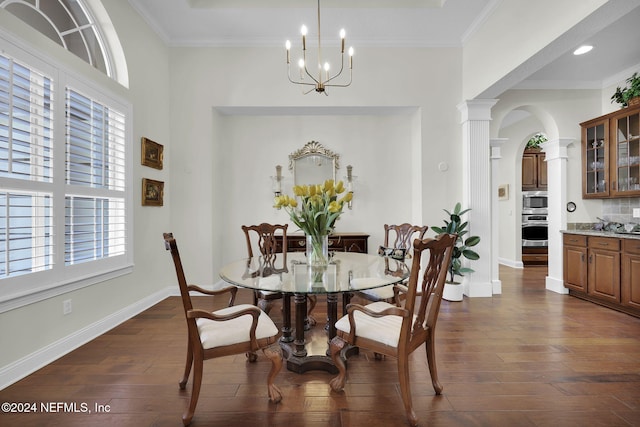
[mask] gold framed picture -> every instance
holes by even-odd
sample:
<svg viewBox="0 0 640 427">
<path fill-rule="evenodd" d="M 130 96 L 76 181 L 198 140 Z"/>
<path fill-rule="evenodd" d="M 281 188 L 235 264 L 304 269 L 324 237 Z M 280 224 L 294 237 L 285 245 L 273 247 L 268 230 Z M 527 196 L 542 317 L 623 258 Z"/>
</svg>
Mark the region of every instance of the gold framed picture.
<svg viewBox="0 0 640 427">
<path fill-rule="evenodd" d="M 498 200 L 508 200 L 509 198 L 509 186 L 508 184 L 498 185 Z"/>
<path fill-rule="evenodd" d="M 143 178 L 142 181 L 142 206 L 163 206 L 164 182 Z"/>
<path fill-rule="evenodd" d="M 163 145 L 157 143 L 145 137 L 142 137 L 141 145 L 142 147 L 141 160 L 141 164 L 143 165 L 162 170 L 163 168 Z"/>
</svg>

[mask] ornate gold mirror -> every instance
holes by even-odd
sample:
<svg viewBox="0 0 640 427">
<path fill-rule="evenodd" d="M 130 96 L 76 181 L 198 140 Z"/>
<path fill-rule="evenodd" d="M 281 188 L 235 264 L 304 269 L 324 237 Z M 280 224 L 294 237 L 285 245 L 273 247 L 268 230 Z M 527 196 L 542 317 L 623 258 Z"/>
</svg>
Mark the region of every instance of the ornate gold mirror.
<svg viewBox="0 0 640 427">
<path fill-rule="evenodd" d="M 329 179 L 336 180 L 336 172 L 339 167 L 339 155 L 327 149 L 317 141 L 310 141 L 303 148 L 294 152 L 289 155 L 289 168 L 292 172 L 294 180 L 294 185 L 301 185 L 320 184 Z"/>
</svg>

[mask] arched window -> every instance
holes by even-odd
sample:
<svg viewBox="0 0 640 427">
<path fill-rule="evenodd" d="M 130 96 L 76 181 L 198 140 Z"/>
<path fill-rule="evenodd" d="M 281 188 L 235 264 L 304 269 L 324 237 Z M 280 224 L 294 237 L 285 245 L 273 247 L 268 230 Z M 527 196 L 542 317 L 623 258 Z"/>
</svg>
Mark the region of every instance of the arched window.
<svg viewBox="0 0 640 427">
<path fill-rule="evenodd" d="M 0 0 L 0 6 L 49 38 L 115 80 L 113 63 L 105 44 L 105 38 L 86 4 L 84 0 Z"/>
</svg>

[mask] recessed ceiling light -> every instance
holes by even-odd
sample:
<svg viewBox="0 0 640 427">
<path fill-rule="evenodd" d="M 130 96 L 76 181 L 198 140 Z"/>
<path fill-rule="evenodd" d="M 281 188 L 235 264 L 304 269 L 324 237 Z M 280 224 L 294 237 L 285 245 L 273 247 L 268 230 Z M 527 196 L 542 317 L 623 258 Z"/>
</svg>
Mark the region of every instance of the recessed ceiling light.
<svg viewBox="0 0 640 427">
<path fill-rule="evenodd" d="M 574 55 L 581 55 L 586 53 L 592 50 L 593 48 L 593 46 L 589 45 L 582 45 L 573 52 Z"/>
</svg>

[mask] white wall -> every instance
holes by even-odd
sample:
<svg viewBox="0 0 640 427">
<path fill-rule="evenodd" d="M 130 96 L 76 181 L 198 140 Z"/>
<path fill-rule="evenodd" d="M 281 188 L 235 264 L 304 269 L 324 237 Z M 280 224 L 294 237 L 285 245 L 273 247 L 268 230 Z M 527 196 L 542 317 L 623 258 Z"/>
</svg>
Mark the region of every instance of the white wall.
<svg viewBox="0 0 640 427">
<path fill-rule="evenodd" d="M 288 154 L 300 149 L 308 141 L 315 140 L 341 155 L 337 179 L 344 179 L 347 163 L 353 166 L 357 181 L 354 189 L 355 197 L 352 210 L 347 209 L 336 224 L 336 231 L 363 232 L 371 234 L 372 251 L 383 241 L 382 224 L 410 222 L 413 202 L 411 198 L 412 172 L 405 153 L 411 153 L 411 117 L 407 115 L 382 116 L 231 116 L 224 120 L 220 141 L 228 147 L 222 154 L 224 160 L 222 169 L 225 180 L 222 199 L 234 201 L 224 206 L 222 221 L 226 226 L 219 229 L 228 245 L 221 262 L 228 262 L 246 255 L 246 249 L 240 228 L 242 224 L 256 224 L 261 222 L 288 223 L 290 232 L 296 232 L 296 226 L 290 222 L 286 211 L 273 209 L 273 196 L 269 176 L 274 175 L 276 163 L 282 165 L 285 178 L 283 189 L 285 193 L 291 195 L 292 176 L 288 168 Z M 386 198 L 388 202 L 388 209 L 382 209 L 380 204 Z M 248 167 L 237 167 L 241 163 Z"/>
</svg>

